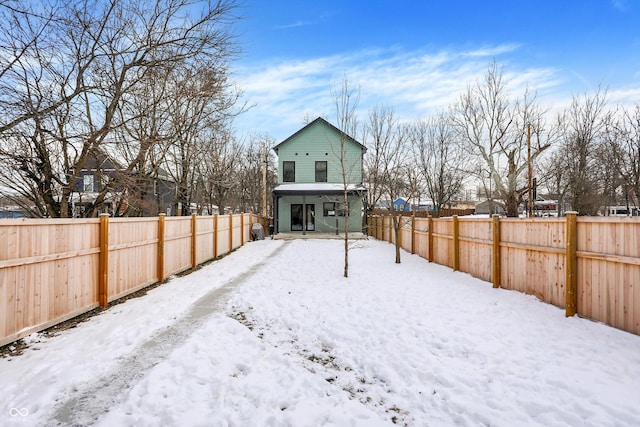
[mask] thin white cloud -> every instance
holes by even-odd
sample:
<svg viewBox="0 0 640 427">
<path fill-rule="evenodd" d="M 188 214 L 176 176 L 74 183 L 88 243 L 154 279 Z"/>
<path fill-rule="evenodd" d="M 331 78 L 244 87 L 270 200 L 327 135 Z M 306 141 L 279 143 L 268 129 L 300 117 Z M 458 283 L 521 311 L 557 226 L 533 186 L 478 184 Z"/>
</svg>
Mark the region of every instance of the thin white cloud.
<svg viewBox="0 0 640 427">
<path fill-rule="evenodd" d="M 617 10 L 624 12 L 628 11 L 630 9 L 629 2 L 626 0 L 612 0 L 613 7 Z"/>
<path fill-rule="evenodd" d="M 360 88 L 361 94 L 358 115 L 364 121 L 369 110 L 378 103 L 392 107 L 401 120 L 412 120 L 429 117 L 455 103 L 470 84 L 482 79 L 493 59 L 502 66 L 505 78 L 509 84 L 509 91 L 514 97 L 522 94 L 525 89 L 538 93 L 538 99 L 550 107 L 557 107 L 560 102 L 566 102 L 574 88 L 570 85 L 576 80 L 567 71 L 550 67 L 531 67 L 518 62 L 518 44 L 504 44 L 473 50 L 452 50 L 435 52 L 421 51 L 405 51 L 398 48 L 365 50 L 346 54 L 301 60 L 262 64 L 241 70 L 240 74 L 246 76 L 238 82 L 245 90 L 246 101 L 257 106 L 253 110 L 240 117 L 236 123 L 238 130 L 248 133 L 254 132 L 269 133 L 277 139 L 283 139 L 298 130 L 305 116 L 335 118 L 334 104 L 331 96 L 332 88 L 346 76 L 351 87 Z"/>
<path fill-rule="evenodd" d="M 608 91 L 608 98 L 610 103 L 624 106 L 628 108 L 632 108 L 636 105 L 640 105 L 640 87 L 630 88 L 622 88 Z"/>
<path fill-rule="evenodd" d="M 513 52 L 519 49 L 522 45 L 515 43 L 511 43 L 509 44 L 503 44 L 496 46 L 488 46 L 481 48 L 465 52 L 461 55 L 472 57 L 493 57 Z"/>
<path fill-rule="evenodd" d="M 273 28 L 278 29 L 285 29 L 301 27 L 306 26 L 313 25 L 313 22 L 307 21 L 297 21 L 297 22 L 290 24 L 278 25 Z"/>
</svg>

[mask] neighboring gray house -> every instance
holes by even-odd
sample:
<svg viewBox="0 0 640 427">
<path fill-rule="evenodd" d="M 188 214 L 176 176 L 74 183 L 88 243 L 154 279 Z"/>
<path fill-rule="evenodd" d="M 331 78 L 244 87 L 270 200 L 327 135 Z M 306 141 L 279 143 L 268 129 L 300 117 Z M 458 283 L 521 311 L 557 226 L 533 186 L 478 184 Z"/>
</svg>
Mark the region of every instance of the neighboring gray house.
<svg viewBox="0 0 640 427">
<path fill-rule="evenodd" d="M 335 233 L 344 230 L 345 209 L 349 209 L 348 232 L 361 232 L 363 227 L 364 197 L 366 190 L 363 184 L 363 157 L 366 147 L 322 118 L 317 118 L 273 148 L 278 156 L 278 184 L 273 191 L 274 203 L 274 230 L 276 234 L 280 232 L 299 232 L 303 234 L 314 232 Z M 347 177 L 348 207 L 344 207 L 344 190 L 343 177 Z M 345 151 L 340 151 L 343 143 Z"/>
<path fill-rule="evenodd" d="M 492 201 L 486 200 L 475 205 L 475 214 L 478 215 L 484 214 L 485 215 L 490 215 L 494 214 L 505 215 L 505 210 L 503 204 L 499 201 L 494 200 Z"/>
<path fill-rule="evenodd" d="M 106 189 L 107 185 L 115 180 L 119 166 L 105 153 L 98 149 L 95 153 L 88 158 L 85 167 L 79 172 L 78 177 L 74 183 L 70 203 L 71 217 L 82 217 L 86 216 L 87 212 L 94 204 L 100 192 Z M 114 201 L 111 193 L 107 193 L 102 204 L 96 213 L 113 213 L 114 207 Z"/>
<path fill-rule="evenodd" d="M 168 215 L 175 214 L 174 203 L 175 203 L 176 185 L 171 178 L 165 174 L 159 173 L 155 177 L 147 175 L 135 174 L 128 172 L 114 160 L 101 150 L 89 158 L 86 165 L 79 173 L 78 179 L 74 183 L 71 203 L 72 217 L 85 217 L 101 192 L 107 191 L 103 202 L 96 213 L 108 213 L 114 216 L 155 216 L 162 212 Z"/>
<path fill-rule="evenodd" d="M 23 218 L 32 216 L 29 211 L 31 210 L 28 207 L 34 204 L 23 197 L 15 196 L 0 196 L 0 218 Z"/>
</svg>

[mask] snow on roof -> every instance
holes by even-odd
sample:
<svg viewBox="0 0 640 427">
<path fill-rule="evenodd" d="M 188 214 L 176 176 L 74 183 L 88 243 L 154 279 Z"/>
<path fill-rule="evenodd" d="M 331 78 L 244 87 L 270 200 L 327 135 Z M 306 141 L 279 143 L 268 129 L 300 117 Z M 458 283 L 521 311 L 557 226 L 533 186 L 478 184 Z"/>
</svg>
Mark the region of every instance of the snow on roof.
<svg viewBox="0 0 640 427">
<path fill-rule="evenodd" d="M 344 191 L 344 184 L 338 183 L 292 183 L 290 184 L 281 184 L 275 187 L 273 191 L 276 193 L 284 194 L 288 193 L 292 194 L 297 193 L 338 193 Z M 347 191 L 351 192 L 356 191 L 367 191 L 363 184 L 347 184 Z"/>
</svg>

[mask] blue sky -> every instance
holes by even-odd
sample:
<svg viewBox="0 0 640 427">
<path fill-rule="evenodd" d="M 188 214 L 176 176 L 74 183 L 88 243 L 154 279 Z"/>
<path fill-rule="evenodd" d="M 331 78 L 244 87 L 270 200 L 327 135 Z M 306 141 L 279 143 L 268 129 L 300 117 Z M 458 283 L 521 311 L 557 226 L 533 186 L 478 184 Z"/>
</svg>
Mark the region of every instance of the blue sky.
<svg viewBox="0 0 640 427">
<path fill-rule="evenodd" d="M 493 59 L 502 67 L 515 97 L 527 87 L 538 92 L 539 101 L 553 111 L 560 111 L 573 96 L 593 92 L 600 85 L 608 89 L 610 102 L 632 105 L 640 101 L 640 0 L 357 0 L 283 1 L 245 0 L 241 20 L 237 26 L 238 40 L 243 52 L 234 65 L 236 83 L 245 90 L 244 100 L 255 106 L 236 120 L 235 127 L 241 137 L 256 133 L 267 134 L 280 141 L 299 129 L 306 117 L 323 116 L 335 123 L 331 91 L 346 76 L 351 86 L 360 88 L 359 119 L 364 120 L 369 109 L 378 104 L 391 107 L 402 121 L 428 118 L 455 102 L 468 85 L 482 77 Z"/>
</svg>

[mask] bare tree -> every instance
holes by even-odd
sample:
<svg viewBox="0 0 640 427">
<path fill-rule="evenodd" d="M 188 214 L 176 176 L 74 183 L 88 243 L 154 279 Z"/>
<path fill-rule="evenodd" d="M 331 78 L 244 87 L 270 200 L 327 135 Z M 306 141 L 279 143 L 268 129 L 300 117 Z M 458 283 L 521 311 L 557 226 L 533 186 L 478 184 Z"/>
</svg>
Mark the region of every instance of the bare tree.
<svg viewBox="0 0 640 427">
<path fill-rule="evenodd" d="M 412 126 L 409 138 L 414 151 L 418 169 L 424 182 L 428 195 L 434 204 L 435 211 L 438 216 L 442 208 L 451 202 L 453 198 L 460 194 L 463 187 L 463 181 L 468 169 L 468 157 L 459 141 L 448 116 L 443 113 L 427 122 L 419 121 Z"/>
<path fill-rule="evenodd" d="M 518 207 L 522 194 L 527 187 L 520 183 L 522 174 L 527 170 L 529 161 L 533 161 L 545 150 L 551 146 L 550 138 L 545 137 L 543 113 L 536 104 L 535 97 L 527 92 L 520 101 L 510 101 L 506 83 L 503 78 L 502 71 L 495 62 L 489 68 L 483 81 L 469 87 L 455 106 L 452 118 L 461 139 L 473 154 L 479 157 L 483 165 L 479 170 L 486 170 L 493 186 L 503 199 L 507 216 L 512 217 L 518 216 Z M 530 158 L 527 158 L 528 129 L 530 125 L 537 136 Z"/>
<path fill-rule="evenodd" d="M 417 161 L 415 157 L 410 155 L 410 157 L 407 164 L 406 173 L 407 194 L 409 195 L 409 206 L 414 215 L 419 208 L 420 204 L 423 200 L 422 197 L 425 192 L 425 186 L 424 179 Z M 411 127 L 409 130 L 409 135 L 411 132 Z M 409 136 L 409 144 L 411 140 Z"/>
<path fill-rule="evenodd" d="M 604 183 L 602 179 L 602 170 L 598 155 L 599 146 L 603 141 L 607 115 L 606 106 L 606 92 L 599 90 L 594 94 L 581 97 L 574 96 L 572 103 L 561 119 L 563 139 L 560 148 L 560 158 L 563 162 L 558 165 L 564 171 L 563 184 L 570 206 L 581 215 L 595 215 L 604 201 Z"/>
<path fill-rule="evenodd" d="M 547 193 L 554 195 L 557 199 L 556 207 L 558 216 L 562 216 L 564 213 L 565 200 L 567 196 L 566 177 L 564 151 L 560 145 L 541 161 L 540 168 L 540 179 L 538 183 L 539 188 L 546 188 Z"/>
<path fill-rule="evenodd" d="M 229 24 L 235 4 L 233 0 L 217 2 L 195 13 L 191 0 L 158 0 L 150 4 L 131 0 L 71 0 L 46 14 L 30 13 L 27 18 L 39 24 L 32 28 L 47 28 L 34 35 L 26 34 L 19 57 L 11 50 L 0 81 L 0 129 L 5 141 L 0 149 L 0 161 L 4 162 L 2 169 L 11 169 L 0 178 L 3 185 L 30 199 L 42 215 L 67 217 L 74 186 L 87 162 L 108 145 L 116 143 L 113 132 L 135 118 L 134 103 L 152 70 L 183 63 L 214 60 L 219 67 L 226 67 L 226 61 L 234 52 Z M 106 191 L 98 196 L 87 214 L 92 215 L 103 200 Z"/>
<path fill-rule="evenodd" d="M 358 123 L 356 113 L 356 109 L 359 103 L 360 94 L 359 90 L 352 89 L 349 85 L 346 76 L 342 81 L 340 86 L 333 89 L 332 96 L 334 101 L 338 128 L 340 130 L 339 143 L 339 147 L 333 147 L 334 155 L 337 155 L 340 168 L 340 175 L 342 179 L 344 216 L 344 227 L 343 231 L 344 249 L 344 261 L 343 276 L 348 278 L 349 268 L 349 223 L 350 207 L 349 198 L 351 191 L 349 184 L 353 183 L 353 174 L 357 167 L 356 162 L 362 162 L 362 157 L 355 159 L 349 157 L 347 147 L 349 135 L 355 135 L 357 130 Z"/>
<path fill-rule="evenodd" d="M 56 45 L 61 34 L 61 28 L 66 26 L 64 19 L 66 12 L 65 6 L 59 6 L 46 2 L 22 2 L 2 1 L 0 5 L 0 88 L 0 134 L 4 134 L 24 122 L 49 114 L 81 93 L 85 85 L 71 74 L 66 75 L 68 84 L 63 90 L 44 95 L 42 85 L 56 87 L 50 83 L 56 81 L 64 70 L 59 61 L 61 57 L 55 50 L 64 47 Z M 28 99 L 29 95 L 38 98 L 33 102 Z M 82 65 L 87 68 L 90 59 Z M 92 57 L 87 50 L 87 58 Z M 70 1 L 67 6 L 72 6 Z"/>
<path fill-rule="evenodd" d="M 245 212 L 254 212 L 258 213 L 263 211 L 263 192 L 266 191 L 267 196 L 271 194 L 277 182 L 277 172 L 274 164 L 277 164 L 274 153 L 269 149 L 277 143 L 274 138 L 268 135 L 255 135 L 250 138 L 249 142 L 244 148 L 242 157 L 245 161 L 240 163 L 239 177 L 237 191 L 241 210 Z M 263 184 L 263 168 L 266 164 L 267 170 L 266 189 Z M 270 198 L 267 197 L 265 212 L 270 212 Z"/>
<path fill-rule="evenodd" d="M 622 197 L 627 207 L 631 205 L 639 206 L 640 190 L 640 104 L 636 104 L 632 111 L 622 108 L 607 119 L 605 131 L 605 148 L 607 169 L 615 170 L 621 179 Z"/>
<path fill-rule="evenodd" d="M 162 177 L 169 178 L 167 173 L 162 168 L 168 151 L 174 138 L 171 122 L 172 103 L 174 98 L 171 94 L 172 66 L 157 68 L 148 72 L 139 86 L 135 90 L 130 102 L 118 110 L 122 126 L 113 130 L 110 140 L 114 142 L 107 148 L 121 163 L 121 169 L 110 186 L 114 187 L 114 195 L 120 195 L 114 214 L 126 216 L 138 216 L 143 214 L 144 210 L 151 210 L 145 204 L 147 193 L 150 189 L 149 181 Z M 157 199 L 155 205 L 160 209 L 160 203 Z"/>
<path fill-rule="evenodd" d="M 170 119 L 171 135 L 165 163 L 165 167 L 172 175 L 177 185 L 176 205 L 181 207 L 181 215 L 188 215 L 191 202 L 195 202 L 192 191 L 196 189 L 198 178 L 195 165 L 203 158 L 210 145 L 208 139 L 210 134 L 224 132 L 238 96 L 237 94 L 231 94 L 228 88 L 226 73 L 214 64 L 205 63 L 187 67 L 179 67 L 174 70 L 169 96 L 171 101 L 169 115 Z"/>
<path fill-rule="evenodd" d="M 381 106 L 377 106 L 370 111 L 366 134 L 370 137 L 369 145 L 376 151 L 374 156 L 376 160 L 374 164 L 377 170 L 369 170 L 370 176 L 375 176 L 377 186 L 376 190 L 389 200 L 389 206 L 395 239 L 395 263 L 401 263 L 401 242 L 399 237 L 400 231 L 405 222 L 400 215 L 396 213 L 394 201 L 411 189 L 408 178 L 409 174 L 408 170 L 411 166 L 410 159 L 410 151 L 407 143 L 409 139 L 409 126 L 399 124 L 392 109 Z"/>
<path fill-rule="evenodd" d="M 234 191 L 238 188 L 240 165 L 245 162 L 243 155 L 243 147 L 231 134 L 229 129 L 219 132 L 211 132 L 205 139 L 208 143 L 207 149 L 202 151 L 203 155 L 197 166 L 198 185 L 203 204 L 212 212 L 217 206 L 221 214 L 228 206 L 232 209 L 238 206 L 238 201 L 234 199 Z"/>
<path fill-rule="evenodd" d="M 385 167 L 384 163 L 393 143 L 395 123 L 392 111 L 386 107 L 378 106 L 369 112 L 368 123 L 363 128 L 363 140 L 368 148 L 364 158 L 364 167 L 365 181 L 367 188 L 368 206 L 372 207 L 376 207 L 385 195 L 384 179 Z M 394 200 L 389 201 L 390 205 Z"/>
</svg>

